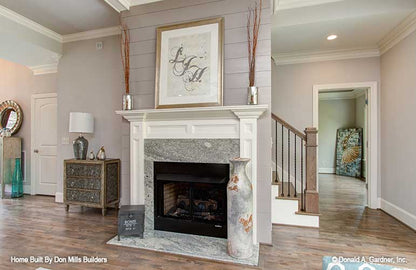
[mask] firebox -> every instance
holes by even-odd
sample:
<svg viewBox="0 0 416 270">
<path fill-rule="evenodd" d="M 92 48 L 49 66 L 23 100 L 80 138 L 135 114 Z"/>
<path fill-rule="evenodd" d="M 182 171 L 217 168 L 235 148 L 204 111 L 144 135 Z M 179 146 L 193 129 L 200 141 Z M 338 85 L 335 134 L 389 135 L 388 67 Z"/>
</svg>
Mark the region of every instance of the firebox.
<svg viewBox="0 0 416 270">
<path fill-rule="evenodd" d="M 159 230 L 200 235 L 224 238 L 227 238 L 227 201 L 226 188 L 229 178 L 229 164 L 198 163 L 159 162 L 154 162 L 154 229 Z"/>
</svg>

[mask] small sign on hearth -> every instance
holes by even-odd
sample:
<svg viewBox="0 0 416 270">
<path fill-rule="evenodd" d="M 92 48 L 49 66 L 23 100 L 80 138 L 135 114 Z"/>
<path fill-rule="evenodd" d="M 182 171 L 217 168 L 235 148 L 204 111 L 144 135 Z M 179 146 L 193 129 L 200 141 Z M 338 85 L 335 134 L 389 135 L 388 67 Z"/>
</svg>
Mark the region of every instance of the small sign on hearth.
<svg viewBox="0 0 416 270">
<path fill-rule="evenodd" d="M 120 236 L 134 236 L 138 237 L 143 238 L 144 226 L 144 215 L 145 209 L 144 205 L 124 205 L 119 209 L 118 224 L 118 239 L 120 242 Z"/>
</svg>

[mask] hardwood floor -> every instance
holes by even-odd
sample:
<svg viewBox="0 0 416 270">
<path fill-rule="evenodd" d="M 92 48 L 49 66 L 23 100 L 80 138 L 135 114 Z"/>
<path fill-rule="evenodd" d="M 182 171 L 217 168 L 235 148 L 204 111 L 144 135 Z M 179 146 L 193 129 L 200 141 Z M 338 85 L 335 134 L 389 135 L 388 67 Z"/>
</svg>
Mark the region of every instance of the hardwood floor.
<svg viewBox="0 0 416 270">
<path fill-rule="evenodd" d="M 175 269 L 188 270 L 195 269 L 254 269 L 238 265 L 226 264 L 149 251 L 106 245 L 105 242 L 115 235 L 117 222 L 113 211 L 109 211 L 108 216 L 102 218 L 100 210 L 85 208 L 82 213 L 80 207 L 71 207 L 70 212 L 66 213 L 63 205 L 54 203 L 53 198 L 38 196 L 25 196 L 25 199 L 0 201 L 0 269 L 35 269 L 40 266 L 51 269 Z M 416 233 L 382 211 L 366 209 L 363 205 L 365 201 L 364 183 L 358 180 L 321 174 L 320 179 L 321 212 L 321 228 L 317 229 L 280 226 L 273 226 L 273 246 L 261 246 L 259 269 L 321 269 L 322 256 L 328 255 L 345 256 L 405 256 L 409 264 L 401 265 L 410 268 L 416 268 Z M 12 264 L 9 257 L 14 255 L 19 257 L 35 255 L 44 256 L 95 256 L 108 258 L 108 264 L 55 264 L 49 265 L 35 264 Z"/>
</svg>

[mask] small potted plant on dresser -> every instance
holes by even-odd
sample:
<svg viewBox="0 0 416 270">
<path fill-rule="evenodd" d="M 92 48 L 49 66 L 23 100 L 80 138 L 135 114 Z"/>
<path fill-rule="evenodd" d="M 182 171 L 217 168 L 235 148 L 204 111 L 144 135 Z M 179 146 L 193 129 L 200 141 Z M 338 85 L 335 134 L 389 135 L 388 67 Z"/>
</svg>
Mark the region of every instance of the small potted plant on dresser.
<svg viewBox="0 0 416 270">
<path fill-rule="evenodd" d="M 64 204 L 66 204 L 66 211 L 69 211 L 69 205 L 76 205 L 103 209 L 102 210 L 102 215 L 105 216 L 107 208 L 113 207 L 118 211 L 120 199 L 120 159 L 92 160 L 79 160 L 71 159 L 64 161 Z"/>
</svg>

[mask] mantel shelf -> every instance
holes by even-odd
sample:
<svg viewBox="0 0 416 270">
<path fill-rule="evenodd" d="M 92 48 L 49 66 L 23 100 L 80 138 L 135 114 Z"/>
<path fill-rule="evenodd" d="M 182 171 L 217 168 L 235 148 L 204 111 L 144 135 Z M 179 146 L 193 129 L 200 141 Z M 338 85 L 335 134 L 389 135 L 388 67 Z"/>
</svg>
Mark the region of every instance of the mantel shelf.
<svg viewBox="0 0 416 270">
<path fill-rule="evenodd" d="M 253 118 L 258 119 L 268 108 L 268 104 L 263 105 L 250 105 L 228 106 L 199 107 L 183 108 L 161 109 L 132 110 L 130 111 L 116 111 L 116 114 L 123 116 L 127 120 L 132 122 L 150 120 L 188 119 L 209 118 L 234 118 L 236 117 L 242 119 Z"/>
</svg>

